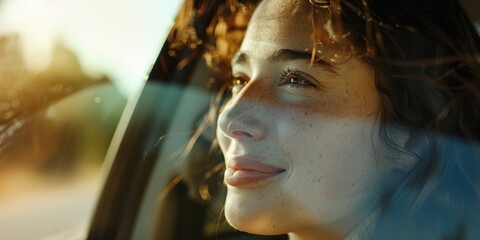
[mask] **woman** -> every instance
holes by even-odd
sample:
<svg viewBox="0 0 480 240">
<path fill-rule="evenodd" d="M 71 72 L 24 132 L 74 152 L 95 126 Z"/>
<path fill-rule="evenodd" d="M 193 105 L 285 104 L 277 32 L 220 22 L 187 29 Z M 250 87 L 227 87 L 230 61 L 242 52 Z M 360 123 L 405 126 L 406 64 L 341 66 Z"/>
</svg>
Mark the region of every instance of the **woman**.
<svg viewBox="0 0 480 240">
<path fill-rule="evenodd" d="M 249 23 L 241 46 L 236 46 L 251 12 L 251 2 L 230 8 L 233 12 L 226 18 L 219 17 L 215 31 L 217 48 L 207 54 L 207 59 L 216 69 L 225 70 L 222 59 L 231 60 L 232 95 L 218 115 L 217 139 L 226 160 L 224 180 L 228 190 L 224 212 L 229 223 L 239 230 L 263 235 L 288 234 L 290 240 L 312 239 L 479 239 L 480 208 L 479 149 L 477 144 L 480 138 L 480 97 L 479 38 L 459 3 L 455 1 L 337 0 L 264 0 L 257 7 Z"/>
<path fill-rule="evenodd" d="M 287 2 L 281 1 L 266 1 L 261 3 L 250 22 L 245 38 L 238 52 L 232 61 L 232 74 L 235 79 L 232 98 L 219 115 L 217 136 L 226 160 L 225 182 L 228 188 L 225 210 L 226 217 L 230 224 L 238 229 L 259 234 L 276 234 L 291 232 L 290 239 L 314 239 L 324 236 L 337 236 L 341 232 L 348 232 L 373 210 L 370 197 L 376 189 L 374 185 L 391 168 L 390 161 L 375 161 L 373 143 L 378 141 L 371 138 L 371 131 L 377 131 L 372 123 L 378 110 L 379 98 L 375 89 L 374 70 L 355 56 L 340 64 L 321 61 L 310 62 L 311 51 L 305 50 L 311 47 L 312 26 L 309 22 L 310 4 L 306 1 Z"/>
</svg>

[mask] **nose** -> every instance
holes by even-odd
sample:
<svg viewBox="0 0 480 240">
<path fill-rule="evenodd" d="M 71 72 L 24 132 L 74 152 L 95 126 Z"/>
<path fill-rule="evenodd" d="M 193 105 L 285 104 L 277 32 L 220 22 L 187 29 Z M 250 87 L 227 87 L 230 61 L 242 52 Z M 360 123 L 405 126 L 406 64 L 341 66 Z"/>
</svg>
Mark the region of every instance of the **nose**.
<svg viewBox="0 0 480 240">
<path fill-rule="evenodd" d="M 236 96 L 231 99 L 220 114 L 218 120 L 218 127 L 227 137 L 241 141 L 260 140 L 265 137 L 267 130 L 266 122 L 268 122 L 268 109 L 256 93 L 255 96 L 251 93 L 244 92 L 244 93 Z"/>
<path fill-rule="evenodd" d="M 253 118 L 250 114 L 246 113 L 244 114 L 236 112 L 235 109 L 230 108 L 224 110 L 220 115 L 218 125 L 222 133 L 230 138 L 235 139 L 242 141 L 253 140 L 260 140 L 264 138 L 266 131 L 264 125 L 257 119 Z"/>
</svg>

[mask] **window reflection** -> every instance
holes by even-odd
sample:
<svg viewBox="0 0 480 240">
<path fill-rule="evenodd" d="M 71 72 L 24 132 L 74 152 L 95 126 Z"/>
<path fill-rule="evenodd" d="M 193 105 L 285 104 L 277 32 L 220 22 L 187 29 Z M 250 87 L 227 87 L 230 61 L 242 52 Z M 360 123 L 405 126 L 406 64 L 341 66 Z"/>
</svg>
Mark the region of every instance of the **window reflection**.
<svg viewBox="0 0 480 240">
<path fill-rule="evenodd" d="M 5 35 L 0 38 L 1 85 L 0 90 L 0 239 L 34 239 L 71 231 L 69 238 L 78 233 L 74 229 L 82 224 L 87 224 L 88 218 L 93 210 L 100 181 L 100 170 L 107 149 L 126 100 L 107 77 L 94 78 L 85 74 L 75 54 L 61 44 L 56 44 L 53 50 L 51 64 L 44 70 L 37 73 L 28 69 L 20 51 L 20 37 L 16 35 Z"/>
</svg>

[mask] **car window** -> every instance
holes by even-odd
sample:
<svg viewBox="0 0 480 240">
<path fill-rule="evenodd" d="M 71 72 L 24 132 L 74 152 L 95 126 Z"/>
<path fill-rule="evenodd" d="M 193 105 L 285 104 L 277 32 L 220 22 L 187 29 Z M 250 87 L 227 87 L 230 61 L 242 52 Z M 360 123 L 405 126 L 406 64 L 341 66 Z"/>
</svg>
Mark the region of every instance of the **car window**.
<svg viewBox="0 0 480 240">
<path fill-rule="evenodd" d="M 175 1 L 74 1 L 62 2 L 46 0 L 42 1 L 6 1 L 0 3 L 0 115 L 0 239 L 86 239 L 92 216 L 110 166 L 108 161 L 104 161 L 113 136 L 129 99 L 135 99 L 149 72 L 170 27 L 177 8 Z"/>
</svg>

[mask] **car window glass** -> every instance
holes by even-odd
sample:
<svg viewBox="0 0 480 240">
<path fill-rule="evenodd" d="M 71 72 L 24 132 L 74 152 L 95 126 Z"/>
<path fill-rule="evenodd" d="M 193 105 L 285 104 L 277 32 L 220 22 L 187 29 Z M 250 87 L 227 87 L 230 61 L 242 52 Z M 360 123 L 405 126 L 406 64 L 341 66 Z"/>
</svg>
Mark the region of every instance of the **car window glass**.
<svg viewBox="0 0 480 240">
<path fill-rule="evenodd" d="M 142 86 L 171 25 L 178 3 L 174 1 L 119 1 L 105 0 L 97 1 L 8 0 L 0 2 L 0 191 L 0 239 L 81 239 L 85 237 L 96 202 L 109 166 L 104 164 L 104 159 L 111 140 L 128 99 L 137 93 Z"/>
</svg>

